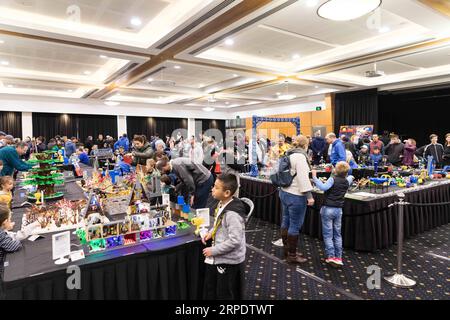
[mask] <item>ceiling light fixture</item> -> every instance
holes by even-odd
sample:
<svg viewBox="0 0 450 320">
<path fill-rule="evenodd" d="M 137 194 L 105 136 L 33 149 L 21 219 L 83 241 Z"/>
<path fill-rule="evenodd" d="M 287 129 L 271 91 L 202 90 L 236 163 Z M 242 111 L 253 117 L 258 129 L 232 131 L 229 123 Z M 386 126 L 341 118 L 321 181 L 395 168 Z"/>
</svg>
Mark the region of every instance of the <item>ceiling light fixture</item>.
<svg viewBox="0 0 450 320">
<path fill-rule="evenodd" d="M 154 81 L 154 79 L 152 78 L 148 78 L 147 81 L 150 82 Z"/>
<path fill-rule="evenodd" d="M 91 71 L 84 71 L 85 76 L 86 75 L 90 75 L 91 73 Z"/>
<path fill-rule="evenodd" d="M 141 26 L 142 24 L 142 20 L 138 17 L 132 17 L 130 21 L 131 25 L 136 26 Z"/>
<path fill-rule="evenodd" d="M 120 105 L 120 102 L 116 101 L 105 101 L 104 104 L 108 106 L 116 106 Z"/>
<path fill-rule="evenodd" d="M 365 15 L 373 11 L 378 8 L 381 4 L 383 0 L 329 0 L 318 8 L 317 13 L 321 18 L 337 21 L 346 21 L 356 19 Z"/>
<path fill-rule="evenodd" d="M 99 57 L 103 59 L 107 59 L 109 57 L 105 55 L 100 55 Z"/>
<path fill-rule="evenodd" d="M 386 26 L 384 27 L 379 28 L 379 33 L 385 33 L 390 31 L 390 28 Z"/>
<path fill-rule="evenodd" d="M 215 108 L 211 107 L 206 107 L 202 109 L 202 110 L 206 112 L 210 112 L 215 110 Z"/>
<path fill-rule="evenodd" d="M 1 40 L 0 38 L 0 44 L 4 44 L 4 40 Z"/>
<path fill-rule="evenodd" d="M 298 54 L 293 54 L 292 57 L 292 59 L 299 59 L 300 57 L 300 55 Z"/>
<path fill-rule="evenodd" d="M 9 64 L 9 62 L 7 61 L 1 61 L 1 65 L 8 66 Z"/>
<path fill-rule="evenodd" d="M 286 95 L 282 95 L 278 96 L 278 99 L 283 100 L 291 100 L 297 97 L 295 96 L 297 95 L 289 94 L 284 94 Z"/>
<path fill-rule="evenodd" d="M 175 64 L 174 69 L 180 69 L 182 68 L 178 65 L 176 65 Z"/>
<path fill-rule="evenodd" d="M 225 45 L 230 46 L 232 46 L 234 44 L 234 40 L 232 39 L 226 39 L 225 41 Z"/>
<path fill-rule="evenodd" d="M 11 85 L 7 85 L 8 88 L 13 88 L 15 86 Z"/>
<path fill-rule="evenodd" d="M 313 87 L 316 89 L 318 89 L 320 87 L 316 85 L 316 86 Z"/>
<path fill-rule="evenodd" d="M 233 78 L 234 76 L 235 78 L 239 76 L 237 74 L 233 74 Z"/>
</svg>

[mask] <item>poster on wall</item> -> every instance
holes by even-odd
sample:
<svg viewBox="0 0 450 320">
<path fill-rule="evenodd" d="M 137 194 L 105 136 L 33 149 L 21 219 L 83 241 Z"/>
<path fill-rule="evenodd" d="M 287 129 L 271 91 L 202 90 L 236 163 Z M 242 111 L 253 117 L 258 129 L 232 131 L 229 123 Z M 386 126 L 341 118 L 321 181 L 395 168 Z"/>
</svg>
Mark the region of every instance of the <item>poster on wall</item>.
<svg viewBox="0 0 450 320">
<path fill-rule="evenodd" d="M 347 125 L 345 126 L 341 126 L 340 128 L 339 135 L 340 137 L 344 135 L 348 137 L 349 139 L 355 143 L 356 143 L 361 139 L 367 138 L 371 138 L 373 134 L 373 125 Z"/>
</svg>

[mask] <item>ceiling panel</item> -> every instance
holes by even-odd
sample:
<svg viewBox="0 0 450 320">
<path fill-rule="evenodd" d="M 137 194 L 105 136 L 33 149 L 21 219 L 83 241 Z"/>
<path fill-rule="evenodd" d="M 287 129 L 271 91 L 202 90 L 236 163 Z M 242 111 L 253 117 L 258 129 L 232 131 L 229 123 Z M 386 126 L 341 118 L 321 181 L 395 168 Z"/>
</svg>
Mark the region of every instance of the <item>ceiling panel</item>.
<svg viewBox="0 0 450 320">
<path fill-rule="evenodd" d="M 72 6 L 78 6 L 80 10 L 79 12 L 80 22 L 86 24 L 132 32 L 138 32 L 162 10 L 169 5 L 169 1 L 155 0 L 126 0 L 75 0 L 2 0 L 0 3 L 0 9 L 5 8 L 23 11 L 59 19 L 71 19 L 68 10 Z M 142 23 L 141 26 L 132 26 L 130 22 L 132 17 L 139 17 Z"/>
<path fill-rule="evenodd" d="M 436 50 L 428 51 L 399 58 L 394 60 L 397 61 L 415 66 L 424 68 L 428 68 L 437 67 L 443 65 L 450 65 L 450 46 L 447 47 L 441 48 Z"/>
<path fill-rule="evenodd" d="M 167 81 L 171 81 L 175 83 L 175 86 L 181 87 L 196 88 L 196 89 L 215 84 L 224 81 L 232 79 L 240 76 L 244 76 L 243 74 L 225 70 L 198 65 L 194 65 L 182 63 L 172 63 L 170 62 L 158 67 L 163 67 L 162 70 L 150 75 L 138 83 L 136 84 L 139 86 L 145 86 L 151 88 L 151 80 L 155 81 L 156 83 L 162 80 Z"/>
<path fill-rule="evenodd" d="M 384 72 L 386 76 L 412 71 L 418 70 L 418 68 L 410 66 L 405 64 L 399 63 L 392 61 L 382 61 L 376 63 L 376 70 Z M 365 77 L 366 71 L 374 70 L 374 64 L 366 64 L 359 66 L 350 68 L 330 73 L 330 75 L 337 74 L 343 74 L 347 75 Z"/>
<path fill-rule="evenodd" d="M 332 47 L 294 36 L 261 27 L 255 27 L 244 31 L 241 33 L 233 37 L 234 43 L 232 46 L 228 46 L 224 43 L 217 44 L 217 47 L 225 52 L 236 53 L 254 56 L 281 62 L 289 62 L 294 61 L 299 58 L 294 58 L 295 53 L 301 56 L 306 56 L 324 51 L 330 49 Z"/>
<path fill-rule="evenodd" d="M 122 59 L 101 57 L 98 52 L 84 48 L 21 38 L 9 36 L 1 36 L 0 49 L 0 68 L 6 69 L 12 72 L 16 69 L 25 70 L 32 72 L 42 72 L 60 74 L 65 74 L 85 76 L 89 76 L 94 74 L 103 68 L 115 64 L 121 65 L 126 64 L 129 60 Z M 111 70 L 110 74 L 118 70 Z"/>
<path fill-rule="evenodd" d="M 265 20 L 264 24 L 269 25 L 286 30 L 333 44 L 340 45 L 345 45 L 379 35 L 379 28 L 383 27 L 393 31 L 404 27 L 414 25 L 410 21 L 393 14 L 386 10 L 380 9 L 379 14 L 379 20 L 368 20 L 368 16 L 364 16 L 358 19 L 350 21 L 340 22 L 323 19 L 316 14 L 317 6 L 313 7 L 309 7 L 306 1 L 299 1 Z"/>
</svg>

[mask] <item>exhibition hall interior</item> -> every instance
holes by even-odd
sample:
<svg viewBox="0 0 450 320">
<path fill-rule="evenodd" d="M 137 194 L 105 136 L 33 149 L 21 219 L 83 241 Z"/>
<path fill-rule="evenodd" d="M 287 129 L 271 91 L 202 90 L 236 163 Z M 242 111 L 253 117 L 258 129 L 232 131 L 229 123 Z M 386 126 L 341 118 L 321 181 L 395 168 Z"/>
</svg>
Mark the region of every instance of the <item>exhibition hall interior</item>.
<svg viewBox="0 0 450 320">
<path fill-rule="evenodd" d="M 184 301 L 251 300 L 252 304 L 290 300 L 450 300 L 450 0 L 4 0 L 0 2 L 0 300 L 171 300 Z M 233 314 L 258 313 L 241 302 Z M 180 315 L 199 311 L 183 308 Z"/>
</svg>

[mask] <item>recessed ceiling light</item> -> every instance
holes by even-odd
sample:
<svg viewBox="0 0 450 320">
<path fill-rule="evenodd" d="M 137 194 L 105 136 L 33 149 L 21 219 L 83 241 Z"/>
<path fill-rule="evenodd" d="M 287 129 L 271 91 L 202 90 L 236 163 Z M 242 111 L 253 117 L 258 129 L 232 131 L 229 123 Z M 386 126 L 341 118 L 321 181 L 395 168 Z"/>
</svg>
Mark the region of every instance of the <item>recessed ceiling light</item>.
<svg viewBox="0 0 450 320">
<path fill-rule="evenodd" d="M 316 86 L 313 87 L 316 89 L 318 89 L 320 87 L 316 85 Z"/>
<path fill-rule="evenodd" d="M 1 40 L 0 38 L 0 44 L 4 44 L 4 40 Z"/>
<path fill-rule="evenodd" d="M 174 69 L 181 69 L 181 66 L 177 65 L 176 66 L 175 64 Z"/>
<path fill-rule="evenodd" d="M 199 88 L 203 87 L 205 85 L 203 84 L 199 84 Z"/>
<path fill-rule="evenodd" d="M 238 77 L 238 75 L 237 74 L 233 74 L 233 77 Z"/>
<path fill-rule="evenodd" d="M 365 15 L 373 11 L 379 7 L 382 1 L 380 0 L 329 0 L 321 5 L 318 10 L 317 13 L 320 17 L 331 20 L 338 21 L 346 21 L 356 19 Z"/>
<path fill-rule="evenodd" d="M 147 81 L 150 82 L 154 81 L 154 79 L 152 78 L 148 78 Z"/>
<path fill-rule="evenodd" d="M 8 88 L 13 88 L 15 86 L 11 85 L 7 85 Z"/>
<path fill-rule="evenodd" d="M 100 55 L 99 57 L 103 59 L 107 59 L 109 57 L 105 55 Z"/>
<path fill-rule="evenodd" d="M 136 26 L 141 26 L 142 24 L 142 20 L 138 17 L 133 17 L 130 21 L 131 25 Z"/>
<path fill-rule="evenodd" d="M 230 46 L 232 46 L 234 44 L 234 40 L 232 39 L 226 39 L 225 41 L 225 45 Z"/>
<path fill-rule="evenodd" d="M 226 105 L 230 105 L 229 104 L 228 100 L 227 102 L 225 102 Z"/>
<path fill-rule="evenodd" d="M 307 6 L 309 7 L 313 7 L 317 5 L 318 4 L 318 0 L 308 0 L 306 3 Z"/>
<path fill-rule="evenodd" d="M 74 91 L 70 89 L 66 91 L 70 93 Z"/>
<path fill-rule="evenodd" d="M 202 109 L 204 110 L 202 111 L 210 112 L 215 110 L 215 108 L 210 107 L 206 107 Z"/>
<path fill-rule="evenodd" d="M 384 27 L 379 28 L 379 33 L 385 33 L 390 31 L 390 28 L 386 26 Z"/>
<path fill-rule="evenodd" d="M 292 57 L 292 59 L 299 59 L 300 57 L 300 55 L 298 54 L 293 54 Z"/>
<path fill-rule="evenodd" d="M 279 92 L 277 92 L 276 95 L 279 96 L 282 94 Z"/>
<path fill-rule="evenodd" d="M 84 71 L 85 76 L 86 75 L 90 75 L 91 73 L 91 71 L 86 71 L 88 70 Z"/>
<path fill-rule="evenodd" d="M 290 100 L 296 98 L 296 95 L 288 94 L 284 94 L 286 95 L 280 95 L 277 97 L 281 100 Z"/>
<path fill-rule="evenodd" d="M 9 61 L 1 61 L 1 65 L 8 66 L 9 65 Z"/>
<path fill-rule="evenodd" d="M 120 105 L 120 102 L 114 101 L 105 101 L 104 104 L 108 106 L 115 106 Z"/>
</svg>

